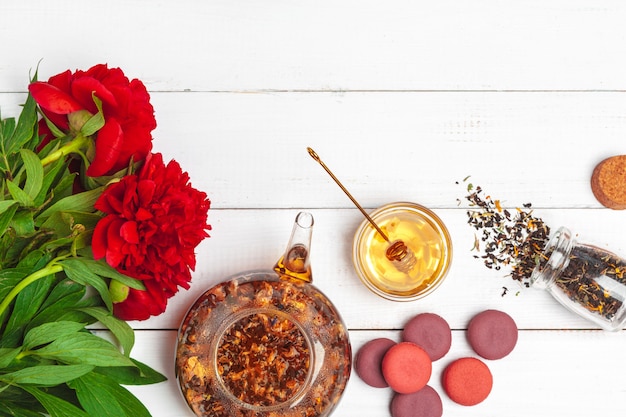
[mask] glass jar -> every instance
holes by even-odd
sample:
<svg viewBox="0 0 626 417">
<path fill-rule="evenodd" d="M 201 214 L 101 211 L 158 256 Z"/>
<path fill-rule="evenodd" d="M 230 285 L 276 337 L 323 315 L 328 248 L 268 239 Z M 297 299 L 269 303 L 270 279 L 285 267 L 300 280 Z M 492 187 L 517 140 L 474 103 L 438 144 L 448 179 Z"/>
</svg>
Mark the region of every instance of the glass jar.
<svg viewBox="0 0 626 417">
<path fill-rule="evenodd" d="M 570 310 L 609 331 L 621 330 L 626 320 L 626 261 L 610 251 L 591 245 L 577 242 L 567 228 L 561 227 L 550 239 L 537 266 L 531 276 L 531 286 L 549 291 L 553 297 Z"/>
</svg>

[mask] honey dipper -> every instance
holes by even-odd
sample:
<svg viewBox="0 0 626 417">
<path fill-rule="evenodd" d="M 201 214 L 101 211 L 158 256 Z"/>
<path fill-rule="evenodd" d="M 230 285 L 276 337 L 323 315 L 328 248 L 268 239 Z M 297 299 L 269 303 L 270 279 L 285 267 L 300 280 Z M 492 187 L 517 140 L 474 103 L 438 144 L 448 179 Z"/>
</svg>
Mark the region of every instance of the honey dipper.
<svg viewBox="0 0 626 417">
<path fill-rule="evenodd" d="M 413 253 L 402 240 L 396 240 L 391 242 L 389 238 L 363 208 L 326 165 L 312 148 L 307 147 L 307 151 L 312 158 L 321 165 L 324 169 L 366 218 L 368 222 L 372 225 L 384 240 L 390 244 L 386 251 L 386 257 L 398 270 L 406 273 L 411 270 L 416 263 L 416 259 Z"/>
</svg>

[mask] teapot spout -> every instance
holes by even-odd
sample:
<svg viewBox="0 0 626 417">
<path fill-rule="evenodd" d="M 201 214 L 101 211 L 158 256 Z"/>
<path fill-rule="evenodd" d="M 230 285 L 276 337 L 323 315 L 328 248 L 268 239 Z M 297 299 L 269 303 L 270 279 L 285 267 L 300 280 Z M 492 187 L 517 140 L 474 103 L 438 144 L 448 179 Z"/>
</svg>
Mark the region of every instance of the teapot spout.
<svg viewBox="0 0 626 417">
<path fill-rule="evenodd" d="M 282 277 L 289 277 L 298 279 L 307 282 L 312 282 L 312 274 L 309 256 L 312 233 L 312 229 L 314 222 L 312 214 L 307 212 L 300 212 L 296 217 L 293 227 L 290 239 L 284 254 L 277 262 L 273 269 Z"/>
</svg>

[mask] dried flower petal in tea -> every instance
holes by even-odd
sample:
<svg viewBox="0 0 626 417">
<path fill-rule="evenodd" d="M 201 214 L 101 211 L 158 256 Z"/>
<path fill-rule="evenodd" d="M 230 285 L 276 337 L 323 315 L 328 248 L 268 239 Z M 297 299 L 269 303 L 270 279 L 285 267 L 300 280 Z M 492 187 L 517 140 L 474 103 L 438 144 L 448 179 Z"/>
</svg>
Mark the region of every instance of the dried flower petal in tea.
<svg viewBox="0 0 626 417">
<path fill-rule="evenodd" d="M 306 338 L 297 325 L 286 316 L 259 312 L 243 318 L 232 325 L 224 334 L 219 345 L 217 357 L 219 374 L 227 387 L 234 396 L 245 403 L 257 406 L 271 406 L 286 401 L 298 392 L 305 383 L 308 373 L 310 361 L 310 354 Z"/>
</svg>

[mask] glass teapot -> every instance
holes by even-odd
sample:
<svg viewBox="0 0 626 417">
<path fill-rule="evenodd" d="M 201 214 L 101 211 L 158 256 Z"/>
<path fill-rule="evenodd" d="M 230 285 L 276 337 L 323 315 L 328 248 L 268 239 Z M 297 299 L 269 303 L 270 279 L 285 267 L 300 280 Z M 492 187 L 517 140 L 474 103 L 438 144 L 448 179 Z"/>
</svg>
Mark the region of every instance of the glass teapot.
<svg viewBox="0 0 626 417">
<path fill-rule="evenodd" d="M 311 284 L 312 278 L 309 256 L 313 219 L 311 213 L 301 212 L 296 217 L 287 249 L 272 270 L 253 271 L 234 276 L 208 290 L 195 301 L 182 321 L 178 335 L 175 370 L 180 389 L 188 405 L 197 416 L 223 417 L 244 416 L 274 417 L 279 416 L 320 417 L 329 415 L 337 404 L 345 388 L 351 372 L 351 347 L 347 329 L 338 312 L 328 298 Z"/>
</svg>

